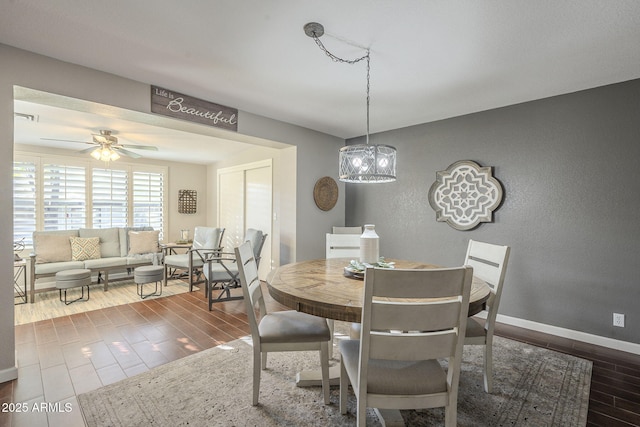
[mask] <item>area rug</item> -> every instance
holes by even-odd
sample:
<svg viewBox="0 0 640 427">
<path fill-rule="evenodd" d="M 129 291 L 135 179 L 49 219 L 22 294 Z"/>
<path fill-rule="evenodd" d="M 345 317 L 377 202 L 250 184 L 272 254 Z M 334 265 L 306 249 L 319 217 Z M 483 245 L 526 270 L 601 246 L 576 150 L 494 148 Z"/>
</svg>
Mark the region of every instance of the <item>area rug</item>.
<svg viewBox="0 0 640 427">
<path fill-rule="evenodd" d="M 131 279 L 109 281 L 108 291 L 104 292 L 102 284 L 94 284 L 90 286 L 90 297 L 88 301 L 80 301 L 67 305 L 59 300 L 59 291 L 55 290 L 37 293 L 33 303 L 15 305 L 15 325 L 18 325 L 84 312 L 141 301 L 140 297 L 136 291 L 136 284 Z M 189 284 L 180 280 L 169 280 L 167 286 L 162 288 L 162 297 L 188 292 Z M 80 288 L 68 290 L 68 299 L 74 299 L 80 296 Z M 145 294 L 153 292 L 155 284 L 145 284 L 144 289 Z M 154 296 L 146 299 L 160 298 Z"/>
<path fill-rule="evenodd" d="M 331 387 L 331 405 L 324 405 L 320 387 L 299 388 L 295 384 L 295 375 L 298 370 L 318 367 L 319 358 L 316 352 L 269 353 L 268 367 L 262 374 L 259 406 L 251 406 L 252 375 L 251 360 L 251 339 L 245 338 L 183 358 L 130 378 L 78 396 L 83 415 L 88 426 L 354 426 L 356 398 L 350 393 L 348 415 L 341 415 L 339 409 L 339 387 Z M 586 360 L 502 338 L 496 336 L 494 344 L 494 390 L 492 394 L 484 393 L 482 383 L 482 354 L 479 346 L 465 347 L 458 403 L 458 426 L 585 426 L 586 422 L 592 363 Z M 444 425 L 444 412 L 440 409 L 400 411 L 407 426 Z M 372 409 L 367 411 L 367 426 L 382 425 Z"/>
</svg>

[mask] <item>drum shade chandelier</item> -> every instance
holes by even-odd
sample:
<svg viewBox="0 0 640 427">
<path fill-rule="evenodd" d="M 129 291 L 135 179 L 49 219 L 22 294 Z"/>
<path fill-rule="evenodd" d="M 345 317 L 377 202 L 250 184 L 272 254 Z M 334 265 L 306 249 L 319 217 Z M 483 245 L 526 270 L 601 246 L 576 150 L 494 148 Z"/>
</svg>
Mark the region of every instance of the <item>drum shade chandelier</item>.
<svg viewBox="0 0 640 427">
<path fill-rule="evenodd" d="M 370 50 L 366 48 L 366 54 L 358 59 L 346 60 L 338 57 L 328 51 L 319 38 L 324 34 L 324 28 L 320 23 L 311 22 L 304 26 L 304 33 L 313 39 L 321 50 L 335 62 L 354 64 L 365 60 L 367 66 L 366 83 L 366 144 L 360 144 L 348 145 L 340 149 L 339 158 L 339 180 L 344 182 L 357 183 L 379 183 L 392 182 L 396 180 L 396 148 L 388 145 L 369 145 L 369 131 L 370 83 Z"/>
</svg>

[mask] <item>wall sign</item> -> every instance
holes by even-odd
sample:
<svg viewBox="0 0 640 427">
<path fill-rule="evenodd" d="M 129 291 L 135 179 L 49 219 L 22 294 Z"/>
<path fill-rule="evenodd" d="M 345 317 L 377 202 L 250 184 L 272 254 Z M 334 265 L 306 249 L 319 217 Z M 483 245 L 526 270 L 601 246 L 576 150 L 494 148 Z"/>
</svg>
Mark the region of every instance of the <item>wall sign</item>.
<svg viewBox="0 0 640 427">
<path fill-rule="evenodd" d="M 237 131 L 238 115 L 238 110 L 185 95 L 155 86 L 151 86 L 151 111 L 160 114 L 188 121 L 195 122 L 232 131 Z"/>
<path fill-rule="evenodd" d="M 493 177 L 491 167 L 483 167 L 472 161 L 456 161 L 445 170 L 436 172 L 436 180 L 432 185 L 429 191 L 429 203 L 436 213 L 436 220 L 440 222 L 446 222 L 452 227 L 458 230 L 469 230 L 474 228 L 482 222 L 493 222 L 493 211 L 498 208 L 503 198 L 503 190 L 499 181 Z"/>
</svg>

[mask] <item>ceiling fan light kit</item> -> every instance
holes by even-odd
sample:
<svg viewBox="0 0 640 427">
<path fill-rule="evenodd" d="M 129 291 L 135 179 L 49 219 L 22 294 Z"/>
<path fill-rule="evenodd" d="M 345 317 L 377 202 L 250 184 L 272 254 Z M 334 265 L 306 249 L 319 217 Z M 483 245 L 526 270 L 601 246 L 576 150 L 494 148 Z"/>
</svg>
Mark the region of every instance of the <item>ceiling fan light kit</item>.
<svg viewBox="0 0 640 427">
<path fill-rule="evenodd" d="M 117 160 L 121 157 L 117 152 L 106 145 L 102 145 L 101 147 L 97 148 L 91 152 L 91 157 L 97 160 L 101 160 L 105 162 L 113 161 Z"/>
<path fill-rule="evenodd" d="M 369 145 L 369 138 L 370 75 L 370 50 L 366 48 L 366 55 L 353 60 L 346 60 L 338 57 L 327 50 L 319 38 L 324 34 L 324 27 L 320 24 L 313 21 L 304 25 L 304 33 L 313 39 L 321 50 L 335 62 L 354 64 L 365 59 L 367 64 L 366 87 L 366 144 L 360 144 L 348 145 L 340 149 L 339 158 L 339 181 L 354 183 L 381 183 L 392 182 L 396 180 L 396 148 L 389 145 Z"/>
</svg>

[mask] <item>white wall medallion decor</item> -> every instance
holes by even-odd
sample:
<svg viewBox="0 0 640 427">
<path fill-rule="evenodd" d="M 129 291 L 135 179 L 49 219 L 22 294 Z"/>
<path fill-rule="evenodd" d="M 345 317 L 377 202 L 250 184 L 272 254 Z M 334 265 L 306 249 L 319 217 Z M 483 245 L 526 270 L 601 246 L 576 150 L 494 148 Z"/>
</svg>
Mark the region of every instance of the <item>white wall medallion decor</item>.
<svg viewBox="0 0 640 427">
<path fill-rule="evenodd" d="M 436 213 L 436 220 L 440 222 L 446 222 L 452 227 L 458 230 L 471 230 L 483 222 L 493 222 L 493 211 L 498 208 L 503 198 L 503 189 L 499 181 L 493 177 L 491 167 L 483 167 L 472 161 L 464 160 L 453 163 L 445 170 L 436 172 L 436 180 L 432 185 L 429 191 L 429 203 Z"/>
</svg>

